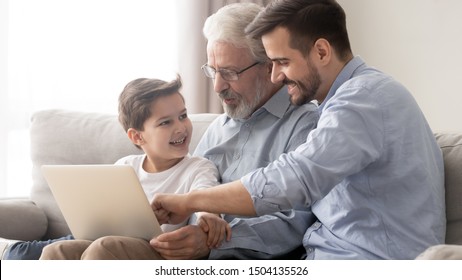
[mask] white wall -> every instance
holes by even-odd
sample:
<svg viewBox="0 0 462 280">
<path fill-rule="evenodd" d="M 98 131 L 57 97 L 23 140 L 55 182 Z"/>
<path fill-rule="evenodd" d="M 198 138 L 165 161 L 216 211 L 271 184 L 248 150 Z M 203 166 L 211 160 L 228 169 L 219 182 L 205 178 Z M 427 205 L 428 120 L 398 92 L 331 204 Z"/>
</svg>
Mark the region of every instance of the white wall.
<svg viewBox="0 0 462 280">
<path fill-rule="evenodd" d="M 0 115 L 0 119 L 6 119 L 7 115 L 6 111 L 7 111 L 7 95 L 8 81 L 7 74 L 8 46 L 3 42 L 7 42 L 8 34 L 8 1 L 4 0 L 0 0 L 0 42 L 2 42 L 0 45 Z M 7 157 L 7 140 L 8 132 L 7 130 L 8 126 L 8 122 L 0 122 L 0 159 L 3 159 Z M 0 161 L 0 198 L 6 194 L 6 189 L 1 186 L 5 186 L 7 181 L 6 178 L 6 162 L 1 160 Z"/>
<path fill-rule="evenodd" d="M 345 10 L 352 48 L 355 55 L 360 55 L 370 66 L 374 66 L 392 75 L 406 86 L 412 93 L 422 109 L 434 131 L 445 131 L 462 132 L 462 16 L 462 1 L 457 0 L 338 0 Z"/>
</svg>

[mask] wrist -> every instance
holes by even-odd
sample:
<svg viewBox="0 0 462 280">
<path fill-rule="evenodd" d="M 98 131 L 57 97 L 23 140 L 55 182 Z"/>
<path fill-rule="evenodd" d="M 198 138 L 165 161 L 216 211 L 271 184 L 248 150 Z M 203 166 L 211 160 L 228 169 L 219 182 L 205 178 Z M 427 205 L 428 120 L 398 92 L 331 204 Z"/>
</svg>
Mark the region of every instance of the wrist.
<svg viewBox="0 0 462 280">
<path fill-rule="evenodd" d="M 203 211 L 203 209 L 200 209 L 199 205 L 198 204 L 200 199 L 198 195 L 200 195 L 200 191 L 196 190 L 195 190 L 186 194 L 187 198 L 185 202 L 185 206 L 187 210 L 190 214 L 194 213 L 198 213 L 200 217 L 200 215 Z"/>
</svg>

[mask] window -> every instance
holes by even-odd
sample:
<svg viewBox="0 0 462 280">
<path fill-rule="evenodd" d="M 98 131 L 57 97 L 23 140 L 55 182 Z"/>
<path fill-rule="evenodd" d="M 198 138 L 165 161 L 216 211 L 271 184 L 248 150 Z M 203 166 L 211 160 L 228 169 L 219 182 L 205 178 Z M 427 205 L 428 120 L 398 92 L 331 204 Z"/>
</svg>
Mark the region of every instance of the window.
<svg viewBox="0 0 462 280">
<path fill-rule="evenodd" d="M 1 57 L 7 57 L 6 73 L 0 72 L 1 81 L 6 81 L 6 94 L 1 97 L 2 118 L 0 120 L 1 139 L 0 146 L 4 149 L 0 153 L 0 196 L 23 196 L 29 193 L 31 185 L 28 130 L 30 117 L 37 110 L 56 108 L 73 110 L 117 113 L 117 99 L 125 84 L 136 78 L 143 77 L 167 79 L 173 79 L 177 72 L 176 1 L 132 0 L 117 1 L 71 0 L 67 1 L 55 0 L 17 0 L 11 1 L 1 0 L 3 6 L 7 5 L 6 19 L 2 21 L 1 37 L 7 40 L 7 49 L 0 49 Z"/>
</svg>

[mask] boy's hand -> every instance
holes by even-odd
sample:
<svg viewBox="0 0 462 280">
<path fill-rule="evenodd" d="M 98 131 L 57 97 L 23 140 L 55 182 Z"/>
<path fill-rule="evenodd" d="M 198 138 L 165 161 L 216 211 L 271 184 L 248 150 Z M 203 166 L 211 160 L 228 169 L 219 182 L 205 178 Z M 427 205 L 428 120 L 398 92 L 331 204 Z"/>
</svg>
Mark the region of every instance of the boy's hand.
<svg viewBox="0 0 462 280">
<path fill-rule="evenodd" d="M 230 241 L 231 237 L 231 228 L 227 222 L 220 217 L 218 215 L 204 212 L 198 214 L 197 224 L 202 230 L 208 234 L 207 241 L 207 245 L 210 248 L 215 248 L 220 246 L 223 240 Z"/>
<path fill-rule="evenodd" d="M 185 194 L 155 194 L 153 199 L 151 203 L 151 207 L 153 210 L 160 224 L 178 224 L 184 221 L 193 213 L 183 206 L 187 205 L 187 198 Z"/>
</svg>

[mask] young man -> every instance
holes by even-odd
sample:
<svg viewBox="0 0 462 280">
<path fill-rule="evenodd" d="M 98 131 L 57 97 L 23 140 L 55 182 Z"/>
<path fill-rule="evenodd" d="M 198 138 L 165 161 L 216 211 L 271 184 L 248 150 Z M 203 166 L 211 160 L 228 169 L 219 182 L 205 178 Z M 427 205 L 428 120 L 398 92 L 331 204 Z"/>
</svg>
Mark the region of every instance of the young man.
<svg viewBox="0 0 462 280">
<path fill-rule="evenodd" d="M 318 220 L 305 232 L 304 243 L 309 259 L 412 259 L 431 245 L 443 243 L 445 234 L 444 180 L 442 154 L 420 109 L 410 93 L 390 76 L 368 66 L 358 57 L 354 57 L 350 48 L 344 11 L 334 0 L 276 0 L 269 5 L 246 30 L 252 38 L 261 38 L 268 56 L 273 61 L 272 82 L 283 82 L 288 85 L 292 102 L 296 104 L 315 99 L 320 102 L 321 115 L 317 128 L 310 133 L 305 143 L 294 151 L 284 155 L 266 167 L 250 173 L 240 180 L 206 191 L 200 191 L 185 195 L 160 195 L 154 199 L 154 208 L 161 209 L 159 218 L 168 217 L 172 222 L 182 220 L 184 215 L 196 210 L 247 215 L 263 215 L 282 208 L 311 207 Z"/>
</svg>

